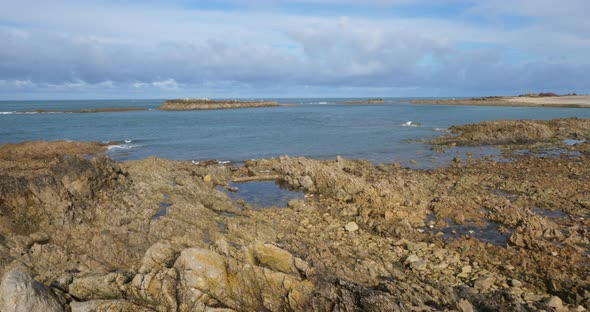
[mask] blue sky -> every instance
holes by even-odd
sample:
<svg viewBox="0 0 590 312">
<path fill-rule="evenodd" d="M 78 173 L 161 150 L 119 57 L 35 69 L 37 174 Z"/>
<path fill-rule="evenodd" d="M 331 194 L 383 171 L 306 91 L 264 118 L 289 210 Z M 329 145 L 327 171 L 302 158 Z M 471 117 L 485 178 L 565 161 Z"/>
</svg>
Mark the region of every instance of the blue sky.
<svg viewBox="0 0 590 312">
<path fill-rule="evenodd" d="M 173 97 L 232 97 L 467 96 L 526 93 L 544 91 L 590 93 L 590 25 L 587 21 L 590 1 L 581 0 L 292 0 L 144 1 L 0 0 L 0 99 L 168 98 Z"/>
</svg>

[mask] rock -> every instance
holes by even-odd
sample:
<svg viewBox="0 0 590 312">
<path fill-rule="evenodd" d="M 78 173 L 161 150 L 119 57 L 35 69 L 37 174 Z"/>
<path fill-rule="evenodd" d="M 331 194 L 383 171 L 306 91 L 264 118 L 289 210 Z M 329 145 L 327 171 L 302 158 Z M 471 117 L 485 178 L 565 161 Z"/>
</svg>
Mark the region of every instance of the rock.
<svg viewBox="0 0 590 312">
<path fill-rule="evenodd" d="M 428 244 L 424 242 L 418 242 L 420 243 L 412 244 L 414 243 L 409 243 L 407 244 L 407 248 L 409 251 L 416 252 L 423 251 L 427 249 L 428 248 Z"/>
<path fill-rule="evenodd" d="M 253 247 L 253 254 L 255 259 L 260 266 L 266 267 L 272 270 L 281 272 L 289 274 L 297 274 L 297 270 L 295 266 L 294 258 L 291 253 L 276 246 L 269 244 L 256 243 Z"/>
<path fill-rule="evenodd" d="M 5 274 L 0 287 L 0 311 L 5 312 L 25 312 L 36 311 L 53 312 L 64 311 L 63 307 L 59 302 L 57 298 L 50 288 L 34 280 L 26 273 L 18 271 L 10 271 Z"/>
<path fill-rule="evenodd" d="M 314 186 L 314 183 L 311 177 L 307 175 L 306 175 L 302 177 L 301 177 L 299 181 L 300 185 L 304 188 L 308 190 L 312 190 Z"/>
<path fill-rule="evenodd" d="M 481 293 L 483 293 L 488 292 L 490 288 L 494 285 L 495 279 L 496 278 L 490 277 L 482 277 L 474 282 L 474 288 L 480 292 Z"/>
<path fill-rule="evenodd" d="M 69 287 L 69 293 L 80 300 L 107 299 L 117 299 L 122 298 L 123 293 L 120 287 L 123 283 L 127 282 L 127 278 L 117 273 L 109 273 L 107 274 L 87 274 L 75 277 Z"/>
<path fill-rule="evenodd" d="M 203 181 L 208 182 L 209 182 L 213 179 L 212 178 L 210 174 L 208 174 L 203 177 Z"/>
<path fill-rule="evenodd" d="M 462 267 L 462 273 L 464 273 L 468 274 L 472 272 L 472 267 L 468 265 L 469 266 L 466 266 Z"/>
<path fill-rule="evenodd" d="M 424 260 L 420 260 L 418 261 L 417 261 L 410 263 L 410 267 L 415 270 L 419 271 L 423 271 L 427 269 L 428 263 L 428 262 Z"/>
<path fill-rule="evenodd" d="M 155 271 L 151 271 L 145 274 L 137 274 L 133 279 L 130 284 L 126 285 L 126 299 L 158 307 L 166 311 L 176 311 L 178 306 L 177 300 L 178 276 L 178 272 L 174 269 L 162 269 Z"/>
<path fill-rule="evenodd" d="M 156 243 L 149 248 L 144 255 L 141 261 L 141 265 L 139 271 L 141 273 L 146 273 L 154 269 L 160 269 L 165 267 L 169 267 L 173 264 L 176 259 L 177 252 L 167 243 Z"/>
<path fill-rule="evenodd" d="M 510 286 L 515 287 L 522 287 L 523 285 L 523 283 L 516 279 L 511 279 L 510 282 Z"/>
<path fill-rule="evenodd" d="M 308 206 L 304 200 L 295 199 L 291 199 L 288 203 L 288 208 L 292 209 L 296 211 L 304 212 L 308 212 L 308 213 L 314 210 L 315 209 L 311 206 Z"/>
<path fill-rule="evenodd" d="M 546 305 L 553 308 L 557 311 L 562 311 L 564 308 L 562 300 L 558 297 L 556 296 L 552 296 L 545 301 Z"/>
<path fill-rule="evenodd" d="M 474 312 L 474 309 L 472 304 L 468 301 L 464 299 L 463 299 L 457 302 L 457 310 L 463 312 Z"/>
<path fill-rule="evenodd" d="M 412 254 L 408 256 L 404 262 L 405 265 L 410 264 L 414 262 L 420 261 L 422 259 L 417 256 L 418 255 Z"/>
<path fill-rule="evenodd" d="M 71 311 L 74 312 L 107 312 L 111 311 L 124 312 L 150 312 L 154 310 L 146 308 L 137 305 L 131 302 L 124 300 L 91 300 L 93 301 L 79 302 L 74 302 L 70 303 Z"/>
<path fill-rule="evenodd" d="M 410 162 L 408 163 L 413 164 L 417 164 L 418 162 L 416 160 L 412 159 L 408 161 Z"/>
<path fill-rule="evenodd" d="M 537 302 L 542 300 L 543 299 L 543 295 L 536 294 L 532 293 L 525 293 L 527 294 L 523 294 L 523 300 L 525 300 L 527 302 Z"/>
<path fill-rule="evenodd" d="M 222 256 L 209 250 L 197 248 L 190 248 L 182 251 L 175 263 L 174 266 L 179 272 L 179 302 L 178 302 L 180 310 L 190 310 L 194 308 L 197 303 L 206 303 L 209 299 L 209 293 L 221 300 L 225 299 L 223 294 L 228 287 L 226 264 Z"/>
<path fill-rule="evenodd" d="M 358 225 L 354 222 L 350 222 L 345 225 L 345 229 L 349 232 L 354 232 L 358 230 L 359 229 Z"/>
</svg>

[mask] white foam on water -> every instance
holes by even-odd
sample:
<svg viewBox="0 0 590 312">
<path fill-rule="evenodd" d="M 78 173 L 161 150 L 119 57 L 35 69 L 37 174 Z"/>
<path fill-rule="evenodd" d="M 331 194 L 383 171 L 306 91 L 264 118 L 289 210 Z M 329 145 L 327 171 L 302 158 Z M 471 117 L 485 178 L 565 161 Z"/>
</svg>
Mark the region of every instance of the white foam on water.
<svg viewBox="0 0 590 312">
<path fill-rule="evenodd" d="M 197 161 L 192 160 L 191 162 L 196 165 L 199 165 L 199 162 Z"/>
<path fill-rule="evenodd" d="M 415 123 L 411 121 L 408 121 L 402 124 L 401 125 L 401 126 L 406 127 L 418 127 L 422 124 L 418 123 Z"/>
<path fill-rule="evenodd" d="M 141 145 L 125 144 L 121 144 L 117 145 L 112 145 L 107 147 L 108 150 L 120 150 L 118 149 L 127 150 L 132 149 L 138 147 L 142 146 Z"/>
<path fill-rule="evenodd" d="M 230 161 L 218 161 L 218 164 L 225 164 L 230 163 Z"/>
<path fill-rule="evenodd" d="M 0 112 L 0 115 L 7 115 L 14 114 L 17 112 Z"/>
</svg>

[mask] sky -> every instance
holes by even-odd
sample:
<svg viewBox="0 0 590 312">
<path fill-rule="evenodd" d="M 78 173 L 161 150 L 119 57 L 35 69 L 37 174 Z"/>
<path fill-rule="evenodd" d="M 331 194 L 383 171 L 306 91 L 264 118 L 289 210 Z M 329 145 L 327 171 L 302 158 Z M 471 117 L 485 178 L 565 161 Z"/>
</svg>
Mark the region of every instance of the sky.
<svg viewBox="0 0 590 312">
<path fill-rule="evenodd" d="M 584 0 L 213 0 L 198 1 L 172 0 L 87 1 L 83 0 L 19 1 L 0 0 L 0 100 L 152 98 L 353 97 L 413 97 L 505 95 L 547 91 L 562 93 L 590 93 L 590 1 Z"/>
</svg>

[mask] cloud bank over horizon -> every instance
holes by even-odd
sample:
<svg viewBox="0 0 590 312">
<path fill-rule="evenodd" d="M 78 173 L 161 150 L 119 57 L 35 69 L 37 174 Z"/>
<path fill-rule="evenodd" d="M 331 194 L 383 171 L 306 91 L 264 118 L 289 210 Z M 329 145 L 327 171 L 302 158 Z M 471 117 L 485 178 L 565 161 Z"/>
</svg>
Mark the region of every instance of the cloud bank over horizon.
<svg viewBox="0 0 590 312">
<path fill-rule="evenodd" d="M 372 0 L 368 1 L 304 0 L 139 1 L 135 0 L 121 4 L 114 1 L 82 1 L 60 0 L 48 2 L 23 0 L 17 3 L 1 0 L 3 9 L 0 13 L 0 100 L 17 99 L 218 97 L 411 96 L 447 96 L 507 94 L 544 91 L 590 93 L 590 26 L 585 15 L 590 11 L 590 2 L 583 0 L 554 1 L 550 0 Z"/>
</svg>

